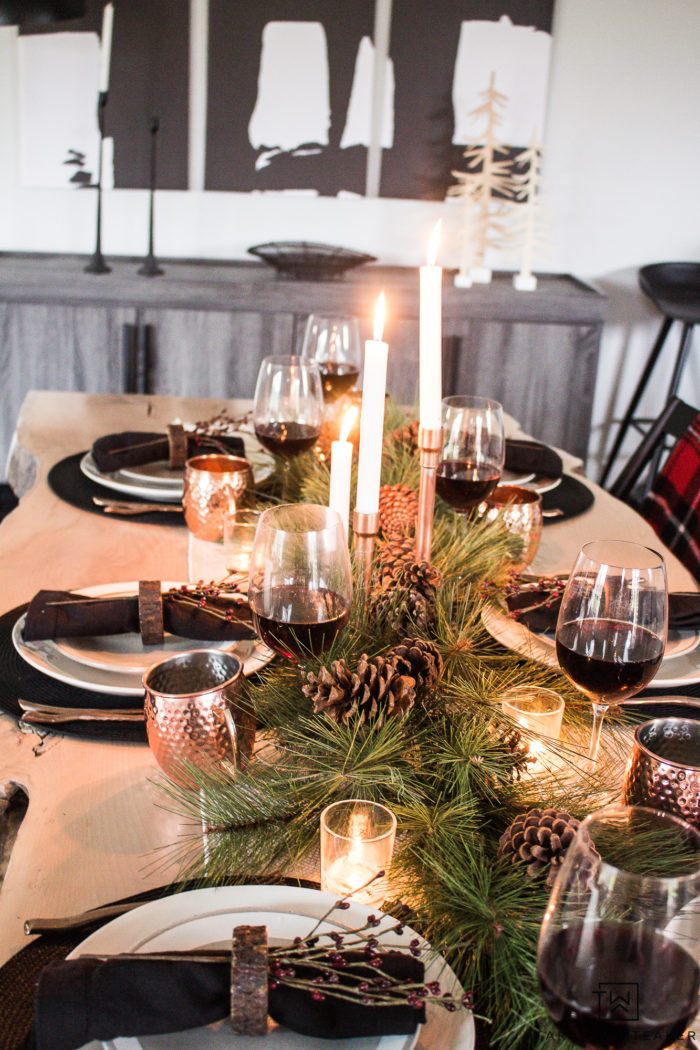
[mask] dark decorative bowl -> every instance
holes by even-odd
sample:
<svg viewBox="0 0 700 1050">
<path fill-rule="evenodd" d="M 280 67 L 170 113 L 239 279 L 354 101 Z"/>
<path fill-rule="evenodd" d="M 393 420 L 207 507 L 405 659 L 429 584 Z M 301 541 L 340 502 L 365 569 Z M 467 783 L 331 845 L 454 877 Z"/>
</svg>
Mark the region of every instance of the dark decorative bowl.
<svg viewBox="0 0 700 1050">
<path fill-rule="evenodd" d="M 269 265 L 274 267 L 280 275 L 299 280 L 327 280 L 341 277 L 346 271 L 369 262 L 376 261 L 376 257 L 349 249 L 327 245 L 308 242 L 273 242 L 248 248 L 248 252 L 260 258 Z"/>
</svg>

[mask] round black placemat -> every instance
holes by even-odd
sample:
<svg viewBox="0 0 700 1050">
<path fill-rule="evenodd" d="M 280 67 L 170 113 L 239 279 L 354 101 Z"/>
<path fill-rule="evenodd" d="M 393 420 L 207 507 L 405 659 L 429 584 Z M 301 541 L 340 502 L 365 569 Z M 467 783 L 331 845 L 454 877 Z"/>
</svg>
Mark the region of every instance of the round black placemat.
<svg viewBox="0 0 700 1050">
<path fill-rule="evenodd" d="M 594 494 L 590 488 L 578 479 L 565 473 L 562 477 L 560 484 L 542 495 L 542 506 L 544 511 L 558 509 L 564 512 L 554 517 L 545 517 L 543 521 L 544 525 L 554 524 L 580 515 L 590 508 L 594 501 Z"/>
<path fill-rule="evenodd" d="M 66 684 L 41 673 L 25 662 L 15 649 L 11 635 L 16 621 L 26 610 L 27 604 L 11 610 L 0 617 L 0 664 L 2 671 L 0 678 L 0 709 L 20 719 L 22 712 L 17 702 L 18 698 L 57 706 L 96 708 L 140 708 L 143 702 L 139 697 L 100 693 Z M 88 738 L 119 742 L 147 742 L 145 724 L 126 722 L 86 722 L 63 723 L 52 725 L 36 725 L 37 729 L 49 729 L 53 731 Z"/>
<path fill-rule="evenodd" d="M 181 507 L 175 504 L 170 512 L 154 512 L 131 515 L 105 515 L 104 510 L 93 503 L 93 496 L 118 499 L 139 503 L 152 502 L 138 497 L 116 492 L 94 482 L 84 475 L 80 468 L 80 462 L 86 452 L 80 452 L 61 460 L 52 467 L 48 475 L 48 483 L 53 492 L 62 500 L 82 510 L 119 521 L 135 521 L 149 524 L 172 525 L 184 525 L 184 517 Z"/>
<path fill-rule="evenodd" d="M 32 1024 L 36 984 L 42 969 L 54 960 L 63 959 L 91 933 L 105 923 L 97 922 L 77 930 L 42 935 L 23 948 L 0 968 L 0 1050 L 23 1050 Z M 188 889 L 201 888 L 201 884 L 179 884 L 121 899 L 127 901 L 146 902 Z M 319 883 L 301 879 L 278 879 L 270 877 L 263 879 L 246 879 L 247 884 L 267 884 L 276 883 L 319 890 Z"/>
</svg>

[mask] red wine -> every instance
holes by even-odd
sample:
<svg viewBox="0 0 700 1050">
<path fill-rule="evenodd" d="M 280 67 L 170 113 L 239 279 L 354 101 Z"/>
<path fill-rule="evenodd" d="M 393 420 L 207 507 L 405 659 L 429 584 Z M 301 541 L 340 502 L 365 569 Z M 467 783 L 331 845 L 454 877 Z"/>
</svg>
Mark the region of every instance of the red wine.
<svg viewBox="0 0 700 1050">
<path fill-rule="evenodd" d="M 659 667 L 663 654 L 662 639 L 649 630 L 613 620 L 584 620 L 566 622 L 556 630 L 556 653 L 562 670 L 579 689 L 593 700 L 615 704 L 636 693 L 649 683 Z"/>
<path fill-rule="evenodd" d="M 463 512 L 469 509 L 489 495 L 497 485 L 500 478 L 500 471 L 491 465 L 474 466 L 468 460 L 446 460 L 439 463 L 436 479 L 436 489 L 438 494 L 458 512 Z"/>
<path fill-rule="evenodd" d="M 541 995 L 550 1018 L 562 1033 L 580 1046 L 605 1050 L 660 1050 L 679 1038 L 696 1013 L 700 971 L 689 953 L 661 934 L 645 930 L 634 924 L 604 922 L 594 927 L 586 924 L 568 927 L 558 932 L 547 942 L 538 962 L 538 975 Z"/>
<path fill-rule="evenodd" d="M 320 655 L 328 648 L 347 622 L 350 610 L 350 602 L 337 593 L 327 590 L 310 591 L 300 586 L 289 585 L 272 588 L 270 592 L 258 592 L 249 599 L 254 626 L 264 643 L 285 657 L 292 660 L 309 654 Z"/>
<path fill-rule="evenodd" d="M 353 387 L 359 376 L 359 368 L 350 363 L 324 361 L 319 363 L 322 381 L 324 399 L 332 401 Z"/>
<path fill-rule="evenodd" d="M 254 427 L 255 433 L 263 447 L 274 454 L 287 457 L 292 457 L 313 447 L 320 433 L 320 427 L 304 423 L 279 421 Z"/>
</svg>

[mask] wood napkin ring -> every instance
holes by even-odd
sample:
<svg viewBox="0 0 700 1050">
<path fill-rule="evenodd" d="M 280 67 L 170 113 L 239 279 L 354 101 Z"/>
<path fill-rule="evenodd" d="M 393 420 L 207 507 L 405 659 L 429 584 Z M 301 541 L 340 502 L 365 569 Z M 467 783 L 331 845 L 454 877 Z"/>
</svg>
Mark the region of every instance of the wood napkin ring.
<svg viewBox="0 0 700 1050">
<path fill-rule="evenodd" d="M 144 645 L 158 645 L 163 643 L 164 639 L 163 605 L 160 581 L 139 581 L 138 600 L 139 626 L 142 639 Z"/>
<path fill-rule="evenodd" d="M 187 459 L 188 443 L 186 435 L 182 424 L 168 424 L 169 460 L 169 467 L 172 469 L 184 469 Z"/>
<path fill-rule="evenodd" d="M 268 1028 L 268 979 L 267 926 L 242 925 L 234 927 L 231 962 L 231 1023 L 234 1033 L 241 1035 L 266 1035 Z"/>
</svg>

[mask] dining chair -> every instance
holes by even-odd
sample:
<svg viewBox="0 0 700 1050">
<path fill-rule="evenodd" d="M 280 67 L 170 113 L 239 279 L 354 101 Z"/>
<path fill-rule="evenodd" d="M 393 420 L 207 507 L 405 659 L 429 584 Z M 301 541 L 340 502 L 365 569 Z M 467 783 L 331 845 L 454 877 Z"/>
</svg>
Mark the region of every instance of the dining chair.
<svg viewBox="0 0 700 1050">
<path fill-rule="evenodd" d="M 662 541 L 700 582 L 700 412 L 674 396 L 653 425 L 610 490 L 613 495 L 635 506 L 652 527 Z M 663 455 L 668 437 L 677 439 L 659 470 L 656 464 Z"/>
</svg>

